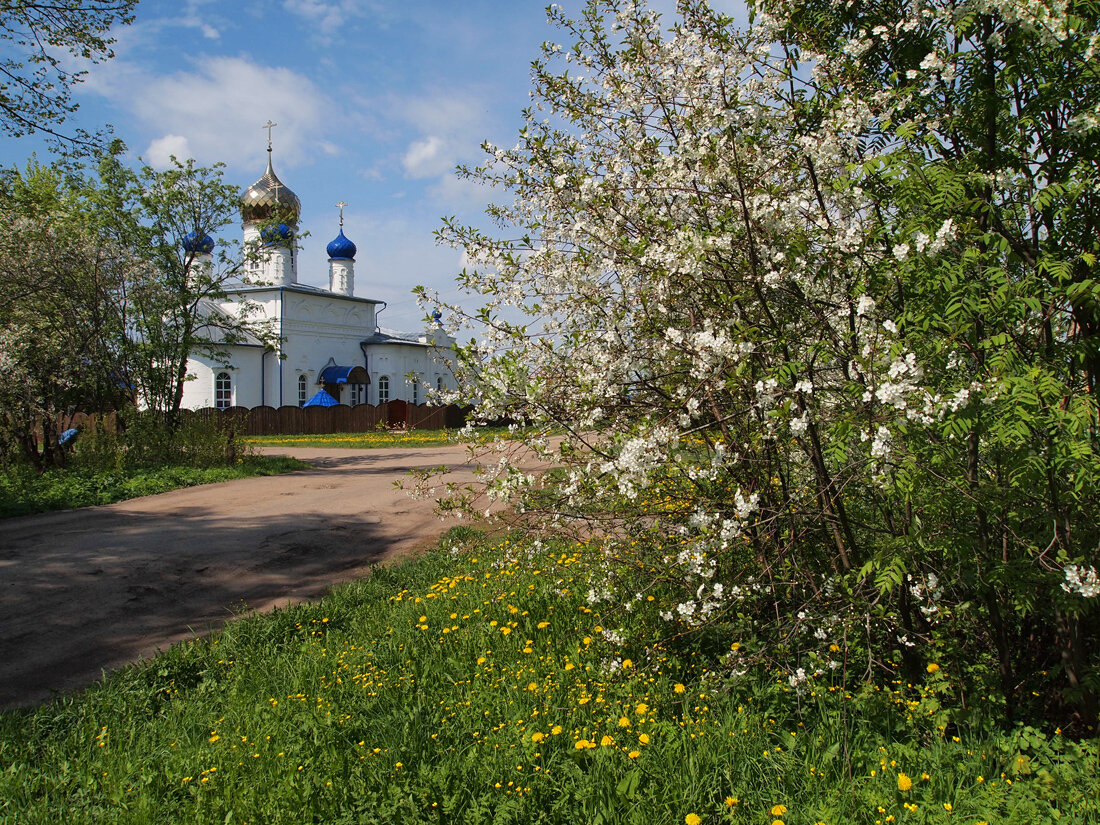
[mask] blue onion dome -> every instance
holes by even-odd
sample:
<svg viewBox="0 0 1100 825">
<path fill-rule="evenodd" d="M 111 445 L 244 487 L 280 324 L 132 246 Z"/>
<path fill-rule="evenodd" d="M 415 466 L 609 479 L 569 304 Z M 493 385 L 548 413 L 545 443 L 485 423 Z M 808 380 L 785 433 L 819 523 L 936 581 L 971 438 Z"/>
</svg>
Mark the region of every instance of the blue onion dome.
<svg viewBox="0 0 1100 825">
<path fill-rule="evenodd" d="M 261 238 L 267 244 L 280 244 L 290 240 L 293 235 L 293 229 L 285 223 L 282 223 L 264 228 L 261 232 Z"/>
<path fill-rule="evenodd" d="M 296 194 L 282 183 L 274 173 L 269 152 L 268 166 L 265 174 L 245 191 L 242 197 L 240 210 L 243 222 L 257 222 L 275 219 L 279 219 L 295 223 L 299 220 L 301 212 L 301 203 Z"/>
<path fill-rule="evenodd" d="M 353 260 L 357 251 L 357 247 L 353 242 L 346 238 L 341 228 L 337 237 L 328 244 L 326 248 L 328 255 L 330 259 L 348 259 Z"/>
<path fill-rule="evenodd" d="M 211 254 L 215 246 L 215 242 L 207 233 L 199 233 L 198 231 L 189 233 L 183 238 L 182 243 L 183 250 L 187 253 L 194 254 Z"/>
</svg>

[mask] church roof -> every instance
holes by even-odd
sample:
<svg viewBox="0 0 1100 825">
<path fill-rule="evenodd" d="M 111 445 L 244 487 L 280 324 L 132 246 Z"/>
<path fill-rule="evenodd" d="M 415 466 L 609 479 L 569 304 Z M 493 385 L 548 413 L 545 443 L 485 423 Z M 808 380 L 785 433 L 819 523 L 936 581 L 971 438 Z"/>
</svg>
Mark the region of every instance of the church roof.
<svg viewBox="0 0 1100 825">
<path fill-rule="evenodd" d="M 425 347 L 432 347 L 436 345 L 424 332 L 401 332 L 378 327 L 375 333 L 362 341 L 362 345 L 392 344 Z"/>
<path fill-rule="evenodd" d="M 187 234 L 182 241 L 182 246 L 184 251 L 191 254 L 210 254 L 213 250 L 215 246 L 215 241 L 207 234 L 196 231 Z"/>
<path fill-rule="evenodd" d="M 256 222 L 277 219 L 296 224 L 300 218 L 301 206 L 299 198 L 291 189 L 281 182 L 274 172 L 271 159 L 271 151 L 269 147 L 268 165 L 266 172 L 244 192 L 240 208 L 243 222 Z"/>
<path fill-rule="evenodd" d="M 338 406 L 340 403 L 323 389 L 321 389 L 311 398 L 302 404 L 303 407 L 319 406 L 324 407 Z"/>
<path fill-rule="evenodd" d="M 327 253 L 330 259 L 346 259 L 353 260 L 357 251 L 356 245 L 344 235 L 341 226 L 338 236 L 329 243 L 326 248 Z"/>
<path fill-rule="evenodd" d="M 242 285 L 227 287 L 227 291 L 234 294 L 257 293 L 265 291 L 276 291 L 283 290 L 308 294 L 339 300 L 354 301 L 376 305 L 386 303 L 379 299 L 373 299 L 354 296 L 347 296 L 318 287 L 299 283 L 280 285 L 263 284 L 251 285 Z"/>
<path fill-rule="evenodd" d="M 257 337 L 249 331 L 235 332 L 231 337 L 235 340 L 229 341 L 230 336 L 226 328 L 238 322 L 219 305 L 208 299 L 199 300 L 199 317 L 206 321 L 196 329 L 196 336 L 213 344 L 235 345 L 261 347 L 266 345 Z M 224 319 L 225 327 L 219 325 L 220 319 Z"/>
<path fill-rule="evenodd" d="M 318 384 L 365 384 L 370 383 L 369 375 L 362 366 L 329 365 L 323 368 L 318 379 Z"/>
</svg>

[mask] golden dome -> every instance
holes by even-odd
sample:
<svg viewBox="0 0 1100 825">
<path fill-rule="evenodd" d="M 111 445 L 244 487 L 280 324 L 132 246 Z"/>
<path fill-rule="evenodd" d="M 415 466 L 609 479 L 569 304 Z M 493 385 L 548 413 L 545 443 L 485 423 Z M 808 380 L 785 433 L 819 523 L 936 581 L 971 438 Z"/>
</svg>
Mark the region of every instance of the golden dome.
<svg viewBox="0 0 1100 825">
<path fill-rule="evenodd" d="M 262 222 L 276 219 L 285 223 L 296 224 L 300 218 L 301 204 L 297 195 L 278 179 L 273 170 L 269 148 L 269 156 L 267 169 L 263 176 L 248 188 L 243 194 L 241 206 L 241 215 L 244 222 Z"/>
</svg>

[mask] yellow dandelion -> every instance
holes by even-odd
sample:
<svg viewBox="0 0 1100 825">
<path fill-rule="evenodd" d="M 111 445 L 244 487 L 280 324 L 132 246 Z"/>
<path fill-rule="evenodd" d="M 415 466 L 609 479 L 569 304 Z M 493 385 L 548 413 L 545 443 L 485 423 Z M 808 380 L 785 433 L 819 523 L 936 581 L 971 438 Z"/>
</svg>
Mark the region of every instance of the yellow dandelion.
<svg viewBox="0 0 1100 825">
<path fill-rule="evenodd" d="M 551 729 L 551 734 L 556 736 L 562 734 L 562 727 L 559 725 L 554 725 Z"/>
<path fill-rule="evenodd" d="M 903 792 L 907 792 L 911 789 L 913 784 L 911 779 L 904 772 L 898 773 L 897 782 L 898 789 Z"/>
<path fill-rule="evenodd" d="M 735 806 L 739 803 L 739 799 L 731 796 L 727 796 L 724 801 L 725 806 L 731 808 Z"/>
<path fill-rule="evenodd" d="M 934 662 L 927 665 L 926 669 L 929 674 L 934 674 L 940 670 L 940 666 Z"/>
<path fill-rule="evenodd" d="M 787 812 L 788 808 L 782 804 L 778 804 L 773 806 L 770 812 L 773 816 L 777 817 L 781 816 Z"/>
<path fill-rule="evenodd" d="M 604 735 L 601 740 L 600 745 L 604 747 L 608 747 L 614 744 L 614 740 L 608 735 Z"/>
<path fill-rule="evenodd" d="M 686 690 L 685 686 L 681 683 L 677 683 L 674 687 L 674 692 L 677 694 L 683 694 Z"/>
<path fill-rule="evenodd" d="M 640 755 L 640 751 L 636 750 L 633 750 L 628 753 L 628 758 L 633 759 L 637 759 Z"/>
<path fill-rule="evenodd" d="M 647 745 L 650 743 L 650 739 L 649 734 L 643 733 L 639 735 L 639 742 L 643 745 Z"/>
<path fill-rule="evenodd" d="M 643 715 L 649 711 L 649 707 L 646 703 L 642 702 L 637 705 L 635 712 L 636 715 Z"/>
<path fill-rule="evenodd" d="M 699 825 L 702 821 L 701 817 L 694 813 L 690 813 L 685 816 L 685 821 L 686 825 Z"/>
</svg>

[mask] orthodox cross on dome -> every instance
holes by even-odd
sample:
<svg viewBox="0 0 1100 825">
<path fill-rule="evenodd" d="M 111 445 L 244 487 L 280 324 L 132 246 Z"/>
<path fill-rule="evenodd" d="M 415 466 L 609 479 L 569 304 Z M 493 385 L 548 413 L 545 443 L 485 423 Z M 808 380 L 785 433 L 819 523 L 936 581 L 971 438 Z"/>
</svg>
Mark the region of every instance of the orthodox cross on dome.
<svg viewBox="0 0 1100 825">
<path fill-rule="evenodd" d="M 261 127 L 267 130 L 268 134 L 267 143 L 267 151 L 270 153 L 272 150 L 272 137 L 271 132 L 272 128 L 279 124 L 273 122 L 269 119 L 266 124 Z"/>
<path fill-rule="evenodd" d="M 343 208 L 349 204 L 341 201 L 335 205 L 339 208 L 339 225 L 342 230 L 343 222 Z"/>
</svg>

